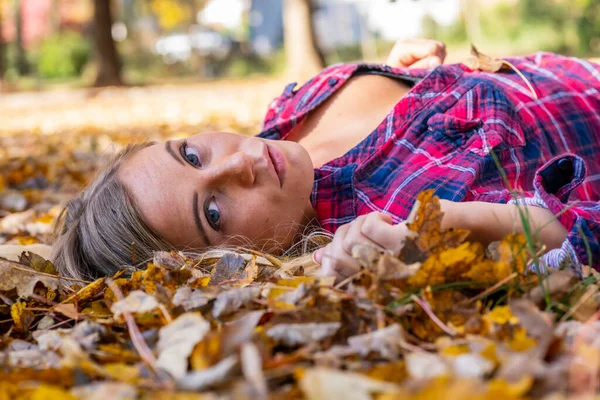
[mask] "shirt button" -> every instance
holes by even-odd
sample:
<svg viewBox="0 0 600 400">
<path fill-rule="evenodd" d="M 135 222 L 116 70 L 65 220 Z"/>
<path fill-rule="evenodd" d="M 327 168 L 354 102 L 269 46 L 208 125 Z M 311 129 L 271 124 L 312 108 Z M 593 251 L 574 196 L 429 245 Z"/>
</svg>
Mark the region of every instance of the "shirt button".
<svg viewBox="0 0 600 400">
<path fill-rule="evenodd" d="M 333 78 L 329 78 L 327 82 L 329 86 L 333 87 L 334 86 L 338 83 L 338 80 L 339 79 L 331 77 Z"/>
<path fill-rule="evenodd" d="M 563 158 L 559 160 L 558 159 L 557 165 L 562 174 L 566 176 L 571 177 L 574 171 L 573 163 L 571 159 L 569 158 Z"/>
</svg>

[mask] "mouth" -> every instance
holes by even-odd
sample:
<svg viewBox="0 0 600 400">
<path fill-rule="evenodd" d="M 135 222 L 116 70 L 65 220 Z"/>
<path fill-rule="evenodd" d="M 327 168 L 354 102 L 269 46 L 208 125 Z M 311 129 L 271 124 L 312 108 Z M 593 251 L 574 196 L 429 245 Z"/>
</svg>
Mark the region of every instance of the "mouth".
<svg viewBox="0 0 600 400">
<path fill-rule="evenodd" d="M 287 165 L 285 157 L 283 153 L 279 149 L 274 146 L 268 144 L 266 145 L 267 149 L 269 158 L 272 165 L 276 174 L 280 184 L 280 188 L 282 188 L 284 184 L 287 169 Z"/>
</svg>

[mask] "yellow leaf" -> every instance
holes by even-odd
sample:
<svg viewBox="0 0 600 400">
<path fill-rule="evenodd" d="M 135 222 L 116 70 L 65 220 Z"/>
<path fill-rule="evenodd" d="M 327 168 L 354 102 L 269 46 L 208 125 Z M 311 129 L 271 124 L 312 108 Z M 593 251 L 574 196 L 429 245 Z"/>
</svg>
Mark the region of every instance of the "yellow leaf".
<svg viewBox="0 0 600 400">
<path fill-rule="evenodd" d="M 129 383 L 135 383 L 139 377 L 141 371 L 136 367 L 121 363 L 110 363 L 103 366 L 104 370 L 109 376 L 115 380 L 122 382 Z"/>
<path fill-rule="evenodd" d="M 375 366 L 370 369 L 362 372 L 372 379 L 383 381 L 395 383 L 401 383 L 407 376 L 406 366 L 404 361 L 397 361 L 392 363 L 380 364 Z"/>
<path fill-rule="evenodd" d="M 448 346 L 443 348 L 441 352 L 443 354 L 449 356 L 457 356 L 463 354 L 465 354 L 470 352 L 469 346 L 467 345 L 460 345 L 456 344 L 454 345 Z"/>
<path fill-rule="evenodd" d="M 288 292 L 293 289 L 298 287 L 300 284 L 304 283 L 307 285 L 315 284 L 314 283 L 316 279 L 312 277 L 304 277 L 300 276 L 289 279 L 282 279 L 277 281 L 276 284 L 277 287 L 271 288 L 267 297 L 269 299 L 277 299 L 281 295 Z"/>
<path fill-rule="evenodd" d="M 532 338 L 528 337 L 526 330 L 521 327 L 517 327 L 514 331 L 513 336 L 508 342 L 508 346 L 513 350 L 519 352 L 527 351 L 531 348 L 536 345 L 536 341 Z"/>
<path fill-rule="evenodd" d="M 507 382 L 501 379 L 492 379 L 489 383 L 486 399 L 518 399 L 524 397 L 531 388 L 534 381 L 531 376 L 523 376 L 519 381 L 512 383 Z"/>
<path fill-rule="evenodd" d="M 484 320 L 491 324 L 491 323 L 495 323 L 501 325 L 508 324 L 506 323 L 514 324 L 518 324 L 518 318 L 511 313 L 509 306 L 497 306 L 489 312 L 483 316 Z"/>
<path fill-rule="evenodd" d="M 190 364 L 193 370 L 202 370 L 210 367 L 220 360 L 221 352 L 221 343 L 219 334 L 212 333 L 210 334 L 200 342 L 196 344 L 190 356 Z"/>
<path fill-rule="evenodd" d="M 420 193 L 417 197 L 415 204 L 416 211 L 413 222 L 407 224 L 408 228 L 413 231 L 418 233 L 415 243 L 420 250 L 429 253 L 439 248 L 444 249 L 455 247 L 462 243 L 469 235 L 469 231 L 457 229 L 449 229 L 442 232 L 441 225 L 443 216 L 443 212 L 441 211 L 439 198 L 434 195 L 434 190 L 428 190 Z"/>
<path fill-rule="evenodd" d="M 88 301 L 100 293 L 106 287 L 105 282 L 105 278 L 100 278 L 81 289 L 76 293 L 65 300 L 61 303 L 78 303 Z"/>
<path fill-rule="evenodd" d="M 258 265 L 256 262 L 257 255 L 253 255 L 251 260 L 247 263 L 244 269 L 241 280 L 234 283 L 233 287 L 243 287 L 247 286 L 253 282 L 258 276 Z"/>
<path fill-rule="evenodd" d="M 65 400 L 76 400 L 78 399 L 67 391 L 57 386 L 53 386 L 42 384 L 31 392 L 30 396 L 30 400 L 54 400 L 58 399 Z"/>
<path fill-rule="evenodd" d="M 15 328 L 20 331 L 27 331 L 29 327 L 33 321 L 34 317 L 33 313 L 29 310 L 26 309 L 27 306 L 25 302 L 15 302 L 11 307 L 11 316 L 14 322 Z"/>
</svg>

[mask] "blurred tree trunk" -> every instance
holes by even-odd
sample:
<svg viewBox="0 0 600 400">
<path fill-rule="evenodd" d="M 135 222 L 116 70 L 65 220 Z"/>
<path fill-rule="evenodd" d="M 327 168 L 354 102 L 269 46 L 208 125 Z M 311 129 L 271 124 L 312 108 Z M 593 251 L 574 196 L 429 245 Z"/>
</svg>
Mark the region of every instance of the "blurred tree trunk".
<svg viewBox="0 0 600 400">
<path fill-rule="evenodd" d="M 94 18 L 95 28 L 95 39 L 96 55 L 98 68 L 95 86 L 97 87 L 122 85 L 121 72 L 121 61 L 114 41 L 112 37 L 112 27 L 113 23 L 111 11 L 111 0 L 94 0 L 95 6 Z"/>
<path fill-rule="evenodd" d="M 23 42 L 23 13 L 22 0 L 15 0 L 14 3 L 15 17 L 16 35 L 16 39 L 15 43 L 16 47 L 16 64 L 17 70 L 21 76 L 27 75 L 29 72 L 29 66 L 26 55 Z"/>
<path fill-rule="evenodd" d="M 4 39 L 2 34 L 3 18 L 3 10 L 2 3 L 0 0 L 0 91 L 2 88 L 2 80 L 3 80 L 6 69 L 5 46 Z"/>
<path fill-rule="evenodd" d="M 283 18 L 284 24 L 284 45 L 286 54 L 287 74 L 290 78 L 295 79 L 303 80 L 311 77 L 322 70 L 325 66 L 324 57 L 318 49 L 314 30 L 313 15 L 313 7 L 312 0 L 284 0 Z"/>
<path fill-rule="evenodd" d="M 480 16 L 479 0 L 461 0 L 461 4 L 462 12 L 464 20 L 467 37 L 470 43 L 477 44 L 481 42 L 482 36 Z"/>
</svg>

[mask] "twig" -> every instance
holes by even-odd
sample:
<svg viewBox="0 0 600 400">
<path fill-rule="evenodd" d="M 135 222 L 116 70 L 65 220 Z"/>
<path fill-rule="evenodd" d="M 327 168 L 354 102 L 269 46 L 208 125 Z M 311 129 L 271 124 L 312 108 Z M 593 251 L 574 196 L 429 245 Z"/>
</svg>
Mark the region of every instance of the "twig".
<svg viewBox="0 0 600 400">
<path fill-rule="evenodd" d="M 361 270 L 356 273 L 350 276 L 342 281 L 336 285 L 334 287 L 337 289 L 341 288 L 341 287 L 357 278 L 363 274 L 364 274 L 366 270 Z"/>
<path fill-rule="evenodd" d="M 412 295 L 411 298 L 412 300 L 421 306 L 426 313 L 438 327 L 451 336 L 456 336 L 457 332 L 453 329 L 444 324 L 435 314 L 426 300 L 421 299 L 414 295 Z"/>
<path fill-rule="evenodd" d="M 559 323 L 561 323 L 567 320 L 570 316 L 574 314 L 574 312 L 586 302 L 593 294 L 597 293 L 597 290 L 594 289 L 594 287 L 590 287 L 581 297 L 573 307 L 569 308 L 568 312 L 564 314 L 559 321 Z"/>
<path fill-rule="evenodd" d="M 503 64 L 507 65 L 508 66 L 518 74 L 520 78 L 524 81 L 532 93 L 534 98 L 538 101 L 539 98 L 533 86 L 529 81 L 513 64 L 508 61 L 504 60 L 501 60 Z"/>
<path fill-rule="evenodd" d="M 466 301 L 465 304 L 471 304 L 476 301 L 484 297 L 493 292 L 516 277 L 518 273 L 514 272 L 512 274 L 496 283 L 496 284 L 490 287 L 483 292 Z"/>
<path fill-rule="evenodd" d="M 80 279 L 64 277 L 42 272 L 32 269 L 21 263 L 1 257 L 0 256 L 0 261 L 4 261 L 9 263 L 11 268 L 21 271 L 37 275 L 47 276 L 56 279 L 60 279 L 82 283 L 88 284 L 92 282 L 89 281 L 81 280 Z M 23 265 L 23 267 L 16 266 L 18 265 Z"/>
</svg>

